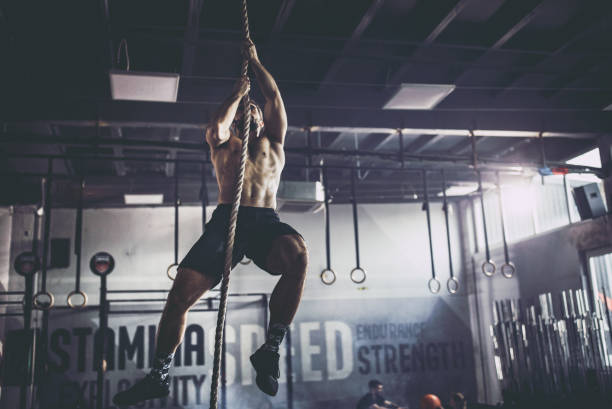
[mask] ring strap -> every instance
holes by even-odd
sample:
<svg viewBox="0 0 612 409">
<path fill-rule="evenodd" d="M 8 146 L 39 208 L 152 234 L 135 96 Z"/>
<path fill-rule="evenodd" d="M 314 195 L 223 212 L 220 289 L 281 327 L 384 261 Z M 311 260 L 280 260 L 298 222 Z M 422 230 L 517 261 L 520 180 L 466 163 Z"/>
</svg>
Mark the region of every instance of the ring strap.
<svg viewBox="0 0 612 409">
<path fill-rule="evenodd" d="M 174 281 L 176 277 L 176 275 L 172 276 L 172 271 L 174 268 L 178 268 L 178 263 L 174 263 L 167 267 L 167 275 L 170 280 Z"/>
<path fill-rule="evenodd" d="M 431 226 L 431 221 L 429 203 L 428 193 L 427 176 L 425 168 L 422 172 L 423 185 L 424 189 L 424 202 L 423 206 L 426 213 L 427 224 L 429 245 L 430 256 L 432 279 L 437 281 L 436 277 L 434 257 L 433 248 Z"/>
<path fill-rule="evenodd" d="M 350 271 L 350 278 L 354 283 L 359 284 L 363 283 L 366 280 L 367 276 L 366 272 L 363 268 L 359 267 L 357 267 Z M 357 272 L 361 272 L 363 274 L 363 278 L 359 279 L 355 278 Z"/>
<path fill-rule="evenodd" d="M 460 285 L 459 286 L 459 281 L 454 277 L 450 277 L 447 281 L 447 289 L 450 294 L 455 294 L 458 292 Z M 451 283 L 454 283 L 452 286 Z"/>
<path fill-rule="evenodd" d="M 331 268 L 330 242 L 330 225 L 329 202 L 328 182 L 327 175 L 327 169 L 323 166 L 322 172 L 324 188 L 324 196 L 325 218 L 325 236 L 326 254 L 327 270 L 334 271 Z"/>
<path fill-rule="evenodd" d="M 448 203 L 446 189 L 447 189 L 446 174 L 443 168 L 441 171 L 442 180 L 443 202 L 443 209 L 445 220 L 445 224 L 447 244 L 448 251 L 449 265 L 449 270 L 451 279 L 454 279 L 454 273 L 452 257 L 452 250 L 451 245 L 450 232 L 448 210 Z"/>
<path fill-rule="evenodd" d="M 438 294 L 441 288 L 441 285 L 438 279 L 434 277 L 432 277 L 428 282 L 428 287 L 430 291 L 433 294 Z"/>
<path fill-rule="evenodd" d="M 356 194 L 356 184 L 355 177 L 356 169 L 351 169 L 351 194 L 352 210 L 353 218 L 354 236 L 355 246 L 356 264 L 356 268 L 360 269 L 360 250 L 359 241 L 358 218 L 358 212 Z"/>
<path fill-rule="evenodd" d="M 88 301 L 88 297 L 86 293 L 80 290 L 77 290 L 70 292 L 67 297 L 67 303 L 70 308 L 75 309 L 81 309 L 87 306 Z M 81 296 L 83 300 L 81 304 L 74 304 L 72 301 L 72 297 L 76 295 L 80 295 Z"/>
<path fill-rule="evenodd" d="M 55 300 L 53 295 L 51 292 L 47 291 L 41 291 L 37 293 L 36 293 L 33 298 L 33 304 L 35 308 L 42 310 L 50 310 L 54 305 Z M 38 301 L 40 296 L 47 296 L 49 299 L 49 304 L 42 304 Z"/>
<path fill-rule="evenodd" d="M 482 186 L 482 176 L 480 171 L 478 169 L 477 173 L 478 177 L 478 189 L 480 198 L 481 206 L 482 219 L 484 234 L 485 245 L 486 259 L 490 261 L 490 250 L 489 245 L 487 228 L 486 221 L 485 209 L 484 200 L 484 194 Z"/>
<path fill-rule="evenodd" d="M 322 271 L 320 274 L 321 281 L 326 285 L 332 285 L 336 280 L 336 275 L 334 271 L 331 269 L 327 268 L 323 270 Z M 326 273 L 331 273 L 331 275 L 332 279 L 330 280 L 325 279 Z"/>
<path fill-rule="evenodd" d="M 498 193 L 498 200 L 500 216 L 500 224 L 504 251 L 505 263 L 507 264 L 510 262 L 509 257 L 509 253 L 506 235 L 505 220 L 502 191 L 499 172 L 496 172 L 496 182 Z"/>
<path fill-rule="evenodd" d="M 178 251 L 179 229 L 179 207 L 180 203 L 179 192 L 178 162 L 174 162 L 174 264 L 178 264 Z"/>
<path fill-rule="evenodd" d="M 495 263 L 491 260 L 487 260 L 482 264 L 481 268 L 484 275 L 488 277 L 492 277 L 496 271 L 496 267 Z M 487 266 L 491 266 L 490 272 L 488 271 Z"/>
<path fill-rule="evenodd" d="M 500 269 L 501 272 L 504 277 L 509 279 L 513 277 L 516 271 L 516 266 L 511 262 L 507 262 L 502 265 Z"/>
</svg>

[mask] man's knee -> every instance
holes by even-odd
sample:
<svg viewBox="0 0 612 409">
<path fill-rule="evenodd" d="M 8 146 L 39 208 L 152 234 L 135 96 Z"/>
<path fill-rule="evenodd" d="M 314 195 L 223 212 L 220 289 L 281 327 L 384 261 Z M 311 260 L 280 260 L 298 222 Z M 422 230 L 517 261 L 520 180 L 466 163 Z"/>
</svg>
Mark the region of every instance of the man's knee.
<svg viewBox="0 0 612 409">
<path fill-rule="evenodd" d="M 307 275 L 306 274 L 308 263 L 308 251 L 306 245 L 301 237 L 296 237 L 291 240 L 291 243 L 287 251 L 287 255 L 288 265 L 286 269 L 286 273 L 303 278 Z"/>
</svg>

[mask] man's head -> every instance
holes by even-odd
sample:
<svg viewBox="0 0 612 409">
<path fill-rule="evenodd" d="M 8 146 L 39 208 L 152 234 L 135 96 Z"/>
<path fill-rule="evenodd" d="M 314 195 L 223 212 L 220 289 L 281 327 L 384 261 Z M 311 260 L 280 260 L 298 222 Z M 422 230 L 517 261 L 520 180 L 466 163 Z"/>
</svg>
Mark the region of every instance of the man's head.
<svg viewBox="0 0 612 409">
<path fill-rule="evenodd" d="M 250 133 L 250 137 L 257 137 L 261 136 L 261 132 L 264 126 L 263 115 L 261 108 L 253 101 L 250 101 L 251 114 Z M 242 126 L 243 112 L 240 106 L 237 111 L 231 126 L 232 131 L 237 135 L 240 135 L 242 131 Z"/>
<path fill-rule="evenodd" d="M 380 381 L 376 380 L 371 380 L 368 382 L 368 386 L 371 393 L 380 394 L 383 392 L 383 385 Z"/>
<path fill-rule="evenodd" d="M 449 403 L 451 409 L 465 409 L 467 405 L 466 404 L 466 400 L 463 394 L 458 392 L 453 394 L 452 393 Z"/>
</svg>

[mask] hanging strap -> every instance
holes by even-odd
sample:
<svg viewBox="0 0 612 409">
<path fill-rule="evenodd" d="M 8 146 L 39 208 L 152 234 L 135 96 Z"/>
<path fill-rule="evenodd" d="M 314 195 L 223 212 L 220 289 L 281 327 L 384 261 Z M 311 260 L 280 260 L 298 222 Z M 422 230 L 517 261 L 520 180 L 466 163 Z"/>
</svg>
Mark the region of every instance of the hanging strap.
<svg viewBox="0 0 612 409">
<path fill-rule="evenodd" d="M 68 294 L 67 299 L 67 303 L 69 307 L 75 309 L 84 308 L 87 304 L 88 298 L 86 293 L 81 290 L 81 264 L 82 242 L 82 231 L 83 209 L 83 198 L 85 182 L 83 178 L 80 178 L 79 195 L 76 212 L 75 235 L 75 249 L 74 249 L 76 260 L 75 289 Z M 81 304 L 75 304 L 72 299 L 75 295 L 80 295 L 82 300 Z"/>
<path fill-rule="evenodd" d="M 481 171 L 477 170 L 478 184 L 478 190 L 480 199 L 481 207 L 482 220 L 484 233 L 485 247 L 486 259 L 483 263 L 481 267 L 483 272 L 486 276 L 492 276 L 495 272 L 496 268 L 495 264 L 491 261 L 489 244 L 487 227 L 486 220 L 486 215 L 484 201 L 484 194 L 482 184 L 482 178 Z"/>
<path fill-rule="evenodd" d="M 180 204 L 179 187 L 178 162 L 175 162 L 174 171 L 174 264 L 177 265 L 178 263 L 178 258 L 179 224 L 179 208 Z"/>
<path fill-rule="evenodd" d="M 327 171 L 326 167 L 322 167 L 322 176 L 324 188 L 324 198 L 325 220 L 325 234 L 326 256 L 326 268 L 321 272 L 320 277 L 322 282 L 327 285 L 330 285 L 334 283 L 336 279 L 335 273 L 331 267 L 331 260 L 330 237 L 330 222 L 329 201 L 328 180 L 327 175 Z"/>
<path fill-rule="evenodd" d="M 178 162 L 175 162 L 174 169 L 174 241 L 174 254 L 173 263 L 168 266 L 167 271 L 167 275 L 170 280 L 175 280 L 178 270 L 178 251 L 179 229 L 179 208 L 180 204 L 179 187 Z"/>
<path fill-rule="evenodd" d="M 360 262 L 359 232 L 358 227 L 358 212 L 356 192 L 356 175 L 357 169 L 351 169 L 351 197 L 353 221 L 354 233 L 355 248 L 356 266 L 350 273 L 350 278 L 354 283 L 359 284 L 363 283 L 366 279 L 366 271 L 361 267 Z"/>
<path fill-rule="evenodd" d="M 44 213 L 43 250 L 41 266 L 41 290 L 34 295 L 33 302 L 35 307 L 43 310 L 47 310 L 53 307 L 54 303 L 54 296 L 46 288 L 49 245 L 51 218 L 51 193 L 53 165 L 53 159 L 49 159 L 47 176 L 43 180 L 44 187 L 43 192 L 44 192 L 43 203 Z M 39 300 L 43 297 L 47 297 L 49 299 L 48 303 L 43 303 Z"/>
<path fill-rule="evenodd" d="M 230 217 L 225 256 L 224 271 L 220 289 L 221 291 L 215 338 L 215 346 L 212 377 L 211 383 L 210 406 L 211 409 L 216 409 L 218 404 L 218 395 L 221 359 L 223 352 L 223 346 L 224 332 L 230 276 L 237 220 L 241 198 L 246 165 L 251 117 L 249 96 L 247 93 L 242 100 L 243 121 L 242 138 L 242 148 L 239 168 L 234 187 L 234 195 Z M 244 41 L 250 41 L 250 37 L 248 17 L 247 0 L 242 0 L 242 12 L 241 12 L 243 35 Z M 248 76 L 248 58 L 245 57 L 242 62 L 241 74 L 243 78 Z"/>
<path fill-rule="evenodd" d="M 449 212 L 447 196 L 446 190 L 447 188 L 446 175 L 444 170 L 442 168 L 441 172 L 442 180 L 443 204 L 443 209 L 445 220 L 446 235 L 448 252 L 449 266 L 450 277 L 447 281 L 447 289 L 449 293 L 453 294 L 457 292 L 459 288 L 459 281 L 455 278 L 452 257 L 452 252 L 450 235 L 449 218 Z"/>
<path fill-rule="evenodd" d="M 429 291 L 435 294 L 439 292 L 441 287 L 440 283 L 436 277 L 433 247 L 431 225 L 430 210 L 428 194 L 427 171 L 423 169 L 422 175 L 424 194 L 423 210 L 425 210 L 426 214 L 428 234 L 431 268 L 432 278 L 429 280 L 428 285 Z"/>
<path fill-rule="evenodd" d="M 498 201 L 500 217 L 500 222 L 504 253 L 504 259 L 505 261 L 500 270 L 503 276 L 507 278 L 512 278 L 516 270 L 515 266 L 510 260 L 506 234 L 505 219 L 503 204 L 503 199 L 502 190 L 499 172 L 496 172 L 496 184 L 498 192 Z"/>
</svg>

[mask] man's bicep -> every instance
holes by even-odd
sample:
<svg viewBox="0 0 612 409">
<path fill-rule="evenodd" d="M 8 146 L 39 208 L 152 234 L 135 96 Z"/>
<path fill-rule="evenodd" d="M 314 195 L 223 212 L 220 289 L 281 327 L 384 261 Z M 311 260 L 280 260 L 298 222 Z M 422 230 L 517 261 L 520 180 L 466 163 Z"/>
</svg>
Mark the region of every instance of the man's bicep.
<svg viewBox="0 0 612 409">
<path fill-rule="evenodd" d="M 267 101 L 264 108 L 264 120 L 267 136 L 271 139 L 278 142 L 283 143 L 286 131 L 287 131 L 287 117 L 283 101 L 281 96 L 278 93 L 275 97 Z"/>
<path fill-rule="evenodd" d="M 205 136 L 206 141 L 211 149 L 216 147 L 220 145 L 226 141 L 229 137 L 229 129 L 223 129 L 217 125 L 212 125 L 207 128 Z"/>
</svg>

